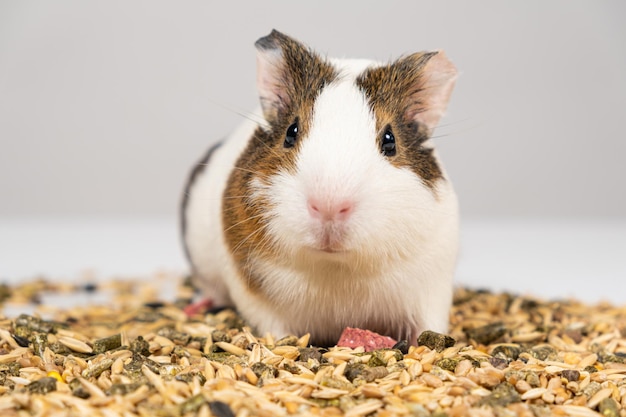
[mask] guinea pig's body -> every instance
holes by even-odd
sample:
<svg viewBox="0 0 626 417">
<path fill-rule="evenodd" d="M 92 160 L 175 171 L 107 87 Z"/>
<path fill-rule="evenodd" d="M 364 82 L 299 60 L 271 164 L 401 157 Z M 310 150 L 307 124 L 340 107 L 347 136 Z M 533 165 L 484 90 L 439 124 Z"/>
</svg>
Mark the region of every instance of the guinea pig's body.
<svg viewBox="0 0 626 417">
<path fill-rule="evenodd" d="M 244 318 L 259 331 L 277 335 L 310 333 L 315 344 L 335 344 L 345 326 L 358 327 L 414 343 L 420 332 L 427 329 L 444 332 L 447 328 L 458 242 L 458 213 L 456 197 L 429 139 L 445 108 L 454 83 L 456 70 L 441 52 L 411 54 L 388 65 L 358 60 L 326 60 L 289 37 L 275 31 L 258 41 L 258 84 L 262 107 L 261 126 L 248 120 L 228 138 L 213 148 L 193 173 L 188 184 L 183 205 L 183 236 L 196 283 L 216 305 L 235 306 Z"/>
</svg>

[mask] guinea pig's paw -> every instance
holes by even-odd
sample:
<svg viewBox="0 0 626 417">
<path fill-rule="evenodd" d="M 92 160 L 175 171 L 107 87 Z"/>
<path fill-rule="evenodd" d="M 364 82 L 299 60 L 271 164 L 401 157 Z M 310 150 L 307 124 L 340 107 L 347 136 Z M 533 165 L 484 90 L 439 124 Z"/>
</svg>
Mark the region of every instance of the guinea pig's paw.
<svg viewBox="0 0 626 417">
<path fill-rule="evenodd" d="M 214 307 L 214 303 L 212 299 L 208 298 L 205 298 L 187 305 L 183 310 L 186 315 L 190 317 L 200 314 L 204 314 L 209 310 Z"/>
</svg>

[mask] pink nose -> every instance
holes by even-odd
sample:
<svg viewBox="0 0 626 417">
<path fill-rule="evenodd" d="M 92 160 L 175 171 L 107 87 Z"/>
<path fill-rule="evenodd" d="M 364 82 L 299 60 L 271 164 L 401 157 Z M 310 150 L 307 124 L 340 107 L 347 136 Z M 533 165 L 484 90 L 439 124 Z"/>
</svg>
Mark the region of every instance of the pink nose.
<svg viewBox="0 0 626 417">
<path fill-rule="evenodd" d="M 348 219 L 354 210 L 354 205 L 352 201 L 343 201 L 335 202 L 319 200 L 312 198 L 308 199 L 308 209 L 310 214 L 313 218 L 325 221 L 344 221 Z"/>
</svg>

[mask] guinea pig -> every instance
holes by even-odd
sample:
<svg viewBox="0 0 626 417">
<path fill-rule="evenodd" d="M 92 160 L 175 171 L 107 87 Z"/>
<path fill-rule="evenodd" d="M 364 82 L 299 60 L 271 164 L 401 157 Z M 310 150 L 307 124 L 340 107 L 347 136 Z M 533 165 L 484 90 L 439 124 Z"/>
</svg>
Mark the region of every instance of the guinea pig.
<svg viewBox="0 0 626 417">
<path fill-rule="evenodd" d="M 268 332 L 276 336 L 311 334 L 311 341 L 321 345 L 334 345 L 345 327 L 357 327 L 414 343 L 422 330 L 447 331 L 458 245 L 458 207 L 456 195 L 430 139 L 445 110 L 455 82 L 456 69 L 442 51 L 412 53 L 387 64 L 365 60 L 325 58 L 294 39 L 275 30 L 257 41 L 257 86 L 261 104 L 256 123 L 251 116 L 225 140 L 214 145 L 192 171 L 184 195 L 182 209 L 182 233 L 195 284 L 218 306 L 232 306 L 261 334 Z"/>
</svg>

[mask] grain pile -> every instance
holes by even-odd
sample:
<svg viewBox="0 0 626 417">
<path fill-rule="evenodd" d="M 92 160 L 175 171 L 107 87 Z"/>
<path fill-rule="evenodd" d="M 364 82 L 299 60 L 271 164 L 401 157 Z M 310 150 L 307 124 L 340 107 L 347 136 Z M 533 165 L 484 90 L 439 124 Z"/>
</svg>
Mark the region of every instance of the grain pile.
<svg viewBox="0 0 626 417">
<path fill-rule="evenodd" d="M 604 304 L 591 306 L 571 301 L 554 302 L 458 288 L 450 318 L 451 326 L 449 336 L 425 332 L 417 347 L 399 343 L 396 348 L 365 352 L 361 349 L 309 347 L 306 334 L 276 339 L 271 335 L 256 335 L 230 310 L 189 317 L 180 309 L 188 303 L 193 291 L 181 282 L 177 301 L 162 302 L 141 283 L 120 282 L 107 285 L 114 295 L 110 304 L 52 310 L 42 305 L 37 310 L 51 319 L 37 318 L 37 314 L 0 317 L 0 416 L 13 416 L 253 416 L 309 415 L 344 416 L 626 416 L 626 309 Z M 76 288 L 39 281 L 15 287 L 0 287 L 0 306 L 38 299 L 41 293 L 104 290 L 96 286 Z"/>
</svg>

